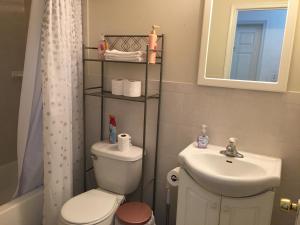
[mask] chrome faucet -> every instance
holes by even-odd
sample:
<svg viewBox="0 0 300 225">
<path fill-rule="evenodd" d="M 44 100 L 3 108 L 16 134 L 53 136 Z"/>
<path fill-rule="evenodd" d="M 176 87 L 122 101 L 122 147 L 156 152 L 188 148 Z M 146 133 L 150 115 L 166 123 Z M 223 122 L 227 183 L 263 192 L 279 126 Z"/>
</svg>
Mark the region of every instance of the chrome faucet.
<svg viewBox="0 0 300 225">
<path fill-rule="evenodd" d="M 220 153 L 225 155 L 229 157 L 243 158 L 244 156 L 240 153 L 237 151 L 236 144 L 236 138 L 229 138 L 229 143 L 226 147 L 226 150 L 220 151 Z"/>
</svg>

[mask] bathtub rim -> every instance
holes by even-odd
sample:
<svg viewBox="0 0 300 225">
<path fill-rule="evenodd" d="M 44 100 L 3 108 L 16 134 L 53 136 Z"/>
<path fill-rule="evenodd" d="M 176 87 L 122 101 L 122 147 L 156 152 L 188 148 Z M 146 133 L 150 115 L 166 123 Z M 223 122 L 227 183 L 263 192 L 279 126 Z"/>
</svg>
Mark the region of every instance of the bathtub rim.
<svg viewBox="0 0 300 225">
<path fill-rule="evenodd" d="M 16 207 L 18 207 L 18 204 L 22 203 L 28 200 L 28 198 L 37 197 L 35 196 L 42 195 L 43 193 L 43 187 L 41 187 L 34 189 L 34 190 L 23 195 L 17 198 L 13 199 L 10 201 L 4 204 L 0 205 L 0 216 L 3 213 Z"/>
</svg>

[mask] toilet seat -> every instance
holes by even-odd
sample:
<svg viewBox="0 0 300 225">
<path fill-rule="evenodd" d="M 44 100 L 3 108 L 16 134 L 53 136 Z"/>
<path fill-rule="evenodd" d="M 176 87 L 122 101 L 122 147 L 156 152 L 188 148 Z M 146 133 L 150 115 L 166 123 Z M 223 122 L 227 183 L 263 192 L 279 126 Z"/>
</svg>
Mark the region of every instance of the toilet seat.
<svg viewBox="0 0 300 225">
<path fill-rule="evenodd" d="M 77 224 L 84 225 L 96 224 L 101 222 L 107 218 L 116 211 L 116 209 L 119 205 L 120 200 L 120 196 L 115 194 L 111 193 L 98 189 L 94 189 L 74 197 L 65 203 L 61 211 L 61 218 L 69 224 Z"/>
</svg>

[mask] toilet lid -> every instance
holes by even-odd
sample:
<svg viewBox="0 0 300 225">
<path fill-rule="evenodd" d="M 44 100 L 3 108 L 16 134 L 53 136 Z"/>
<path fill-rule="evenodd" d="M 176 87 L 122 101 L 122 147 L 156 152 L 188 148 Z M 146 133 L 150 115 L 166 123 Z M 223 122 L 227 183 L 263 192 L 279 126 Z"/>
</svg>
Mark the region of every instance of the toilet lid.
<svg viewBox="0 0 300 225">
<path fill-rule="evenodd" d="M 102 221 L 108 217 L 113 211 L 117 204 L 117 199 L 116 195 L 112 194 L 99 190 L 92 190 L 88 191 L 77 196 L 71 199 L 64 204 L 61 211 L 61 215 L 63 219 L 70 223 L 77 224 L 85 224 Z"/>
</svg>

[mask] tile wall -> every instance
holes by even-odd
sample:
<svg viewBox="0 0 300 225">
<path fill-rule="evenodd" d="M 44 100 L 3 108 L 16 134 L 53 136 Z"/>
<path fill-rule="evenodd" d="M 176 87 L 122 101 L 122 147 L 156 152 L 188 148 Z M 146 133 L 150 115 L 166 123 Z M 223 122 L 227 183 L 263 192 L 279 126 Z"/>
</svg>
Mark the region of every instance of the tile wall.
<svg viewBox="0 0 300 225">
<path fill-rule="evenodd" d="M 163 87 L 161 112 L 159 152 L 158 159 L 158 177 L 156 199 L 156 219 L 158 225 L 163 225 L 165 220 L 165 196 L 166 176 L 167 172 L 178 165 L 177 160 L 178 153 L 193 141 L 200 132 L 202 123 L 208 124 L 210 143 L 225 146 L 229 137 L 238 137 L 238 146 L 240 150 L 282 158 L 283 162 L 282 179 L 281 187 L 277 189 L 273 215 L 272 225 L 293 224 L 295 215 L 283 213 L 279 210 L 278 203 L 280 197 L 287 197 L 297 200 L 300 196 L 300 93 L 275 93 L 199 86 L 188 83 L 164 82 Z M 133 103 L 111 100 L 106 106 L 105 110 L 107 118 L 109 113 L 116 114 L 118 121 L 118 131 L 131 134 L 134 144 L 141 145 L 141 127 L 143 119 L 142 115 L 143 109 L 142 105 Z M 153 173 L 153 158 L 155 134 L 156 108 L 154 102 L 150 102 L 147 135 L 149 142 L 146 146 L 148 150 L 146 172 L 146 198 L 150 202 L 152 189 L 150 184 Z M 100 110 L 99 99 L 87 97 L 87 123 L 88 149 L 91 144 L 99 139 L 99 114 Z M 175 225 L 176 203 L 176 189 L 172 189 L 171 224 Z"/>
</svg>

